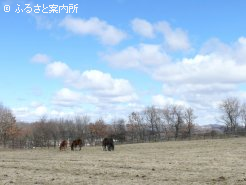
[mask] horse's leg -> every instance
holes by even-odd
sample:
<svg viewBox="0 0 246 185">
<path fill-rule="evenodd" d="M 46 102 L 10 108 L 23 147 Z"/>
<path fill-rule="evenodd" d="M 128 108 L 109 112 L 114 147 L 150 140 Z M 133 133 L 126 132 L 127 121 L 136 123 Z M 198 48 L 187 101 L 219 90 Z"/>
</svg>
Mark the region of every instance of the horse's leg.
<svg viewBox="0 0 246 185">
<path fill-rule="evenodd" d="M 111 144 L 107 145 L 108 151 L 111 151 L 111 145 L 109 145 Z"/>
</svg>

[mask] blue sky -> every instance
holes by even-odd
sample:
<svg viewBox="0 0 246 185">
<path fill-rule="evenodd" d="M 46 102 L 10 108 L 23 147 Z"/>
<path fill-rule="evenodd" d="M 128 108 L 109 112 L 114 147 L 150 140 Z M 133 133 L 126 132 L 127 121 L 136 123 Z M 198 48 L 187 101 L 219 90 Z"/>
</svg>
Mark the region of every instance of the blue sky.
<svg viewBox="0 0 246 185">
<path fill-rule="evenodd" d="M 230 96 L 237 96 L 242 102 L 246 100 L 245 76 L 246 66 L 246 23 L 246 2 L 242 0 L 233 1 L 191 0 L 184 1 L 176 0 L 99 0 L 41 1 L 29 0 L 23 1 L 5 0 L 0 2 L 0 65 L 0 89 L 0 102 L 12 109 L 18 120 L 29 121 L 37 120 L 43 115 L 50 117 L 72 116 L 86 114 L 95 119 L 101 117 L 109 121 L 115 118 L 126 116 L 132 111 L 141 111 L 147 106 L 154 105 L 158 107 L 163 107 L 167 104 L 180 104 L 194 109 L 199 124 L 213 123 L 218 115 L 217 108 L 220 101 L 224 98 Z M 63 11 L 59 13 L 34 13 L 37 4 L 46 7 L 50 5 L 66 6 L 78 4 L 77 13 L 67 13 Z M 28 6 L 32 8 L 32 12 L 28 13 L 29 8 L 19 13 L 14 12 L 17 8 L 24 9 Z M 10 6 L 10 12 L 4 9 L 5 4 Z"/>
</svg>

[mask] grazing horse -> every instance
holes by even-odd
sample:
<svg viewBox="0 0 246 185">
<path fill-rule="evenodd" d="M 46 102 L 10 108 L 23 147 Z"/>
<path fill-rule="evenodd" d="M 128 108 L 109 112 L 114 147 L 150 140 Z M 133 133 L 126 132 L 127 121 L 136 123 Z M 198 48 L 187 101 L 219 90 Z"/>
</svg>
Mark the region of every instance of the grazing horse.
<svg viewBox="0 0 246 185">
<path fill-rule="evenodd" d="M 113 138 L 104 138 L 102 142 L 102 147 L 105 152 L 107 150 L 110 151 L 112 150 L 113 152 L 114 148 L 114 143 Z"/>
<path fill-rule="evenodd" d="M 83 143 L 81 139 L 75 139 L 77 140 L 73 140 L 71 146 L 71 150 L 75 150 L 73 149 L 78 147 L 76 146 L 79 146 L 79 150 L 81 150 L 81 148 L 83 145 Z"/>
<path fill-rule="evenodd" d="M 59 150 L 66 150 L 68 144 L 67 140 L 63 140 L 60 144 L 59 148 L 61 149 Z"/>
</svg>

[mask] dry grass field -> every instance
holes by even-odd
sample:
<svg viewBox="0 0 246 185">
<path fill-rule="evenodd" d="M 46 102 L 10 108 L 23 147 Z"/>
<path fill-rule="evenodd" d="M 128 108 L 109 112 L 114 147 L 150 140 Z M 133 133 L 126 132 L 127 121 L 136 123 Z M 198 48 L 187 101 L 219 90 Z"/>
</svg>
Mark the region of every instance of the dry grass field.
<svg viewBox="0 0 246 185">
<path fill-rule="evenodd" d="M 101 151 L 101 147 L 86 147 L 79 151 L 60 151 L 57 149 L 9 150 L 0 150 L 0 185 L 11 184 L 23 185 L 44 184 L 68 185 L 79 184 L 84 185 L 95 184 L 112 185 L 137 184 L 146 185 L 197 184 L 226 184 L 230 185 L 237 184 L 246 184 L 246 138 L 236 138 L 232 139 L 205 140 L 191 141 L 175 141 L 159 143 L 153 143 L 117 145 L 114 152 Z"/>
</svg>

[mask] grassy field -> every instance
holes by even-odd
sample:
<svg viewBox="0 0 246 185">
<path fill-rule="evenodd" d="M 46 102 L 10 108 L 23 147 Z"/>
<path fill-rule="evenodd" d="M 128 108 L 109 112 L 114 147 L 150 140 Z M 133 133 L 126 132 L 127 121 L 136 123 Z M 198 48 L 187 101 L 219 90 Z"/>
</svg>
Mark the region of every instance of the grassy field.
<svg viewBox="0 0 246 185">
<path fill-rule="evenodd" d="M 158 143 L 131 144 L 125 145 L 117 145 L 114 152 L 110 152 L 102 151 L 101 147 L 86 147 L 79 151 L 60 151 L 57 149 L 9 150 L 0 150 L 0 185 L 11 184 L 23 185 L 44 184 L 71 185 L 76 184 L 87 185 L 91 184 L 116 185 L 133 184 L 150 185 L 161 184 L 159 185 L 184 184 L 226 184 L 230 185 L 237 184 L 246 184 L 246 138 L 237 138 L 233 139 L 204 140 L 192 141 L 177 141 Z"/>
</svg>

